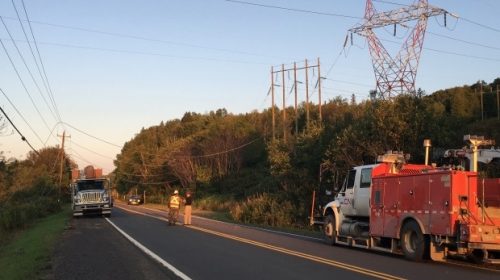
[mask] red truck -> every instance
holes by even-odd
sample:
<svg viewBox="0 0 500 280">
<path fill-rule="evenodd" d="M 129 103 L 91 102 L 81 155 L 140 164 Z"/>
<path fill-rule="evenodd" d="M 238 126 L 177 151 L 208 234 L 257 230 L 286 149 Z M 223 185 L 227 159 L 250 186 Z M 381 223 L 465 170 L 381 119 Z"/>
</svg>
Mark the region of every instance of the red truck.
<svg viewBox="0 0 500 280">
<path fill-rule="evenodd" d="M 359 166 L 349 171 L 340 191 L 333 200 L 323 207 L 323 218 L 320 222 L 324 230 L 325 241 L 330 244 L 339 244 L 404 255 L 409 260 L 420 261 L 428 257 L 436 261 L 443 261 L 450 257 L 460 257 L 488 263 L 500 263 L 500 179 L 480 179 L 477 172 L 436 168 L 429 165 L 406 164 L 403 154 L 387 154 L 379 158 L 379 164 Z"/>
</svg>

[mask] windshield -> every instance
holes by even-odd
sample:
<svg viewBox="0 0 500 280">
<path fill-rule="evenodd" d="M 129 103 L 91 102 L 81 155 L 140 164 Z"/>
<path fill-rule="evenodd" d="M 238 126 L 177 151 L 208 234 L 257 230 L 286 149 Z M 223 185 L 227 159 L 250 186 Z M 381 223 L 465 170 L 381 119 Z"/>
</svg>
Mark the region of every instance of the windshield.
<svg viewBox="0 0 500 280">
<path fill-rule="evenodd" d="M 108 181 L 96 180 L 84 180 L 86 181 L 81 181 L 77 182 L 77 191 L 96 190 L 104 190 L 107 184 L 105 183 Z"/>
</svg>

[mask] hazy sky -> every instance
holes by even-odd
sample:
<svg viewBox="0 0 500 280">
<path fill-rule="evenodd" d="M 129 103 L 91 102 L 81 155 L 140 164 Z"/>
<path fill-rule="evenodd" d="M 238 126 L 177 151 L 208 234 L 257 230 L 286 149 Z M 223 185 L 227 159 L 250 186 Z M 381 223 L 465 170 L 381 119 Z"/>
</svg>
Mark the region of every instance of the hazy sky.
<svg viewBox="0 0 500 280">
<path fill-rule="evenodd" d="M 82 168 L 91 163 L 108 173 L 114 168 L 113 161 L 121 146 L 143 128 L 156 125 L 163 121 L 179 118 L 187 111 L 203 113 L 223 107 L 234 114 L 269 108 L 270 67 L 321 58 L 322 69 L 324 100 L 339 96 L 349 98 L 354 93 L 359 100 L 366 98 L 375 81 L 369 51 L 362 37 L 354 36 L 352 47 L 349 41 L 344 51 L 343 46 L 348 29 L 356 25 L 364 13 L 365 0 L 248 0 L 249 2 L 324 13 L 329 15 L 293 11 L 218 0 L 24 0 L 45 69 L 62 121 L 70 125 L 61 125 L 49 109 L 51 103 L 37 69 L 11 0 L 0 0 L 0 14 L 41 90 L 37 88 L 19 55 L 4 25 L 0 22 L 0 37 L 30 95 L 25 90 L 4 50 L 0 47 L 0 87 L 22 115 L 17 112 L 4 96 L 0 94 L 0 105 L 37 150 L 45 145 L 54 146 L 61 141 L 56 136 L 64 131 L 71 136 L 66 143 L 67 151 Z M 479 79 L 489 82 L 500 75 L 500 0 L 436 0 L 429 3 L 464 18 L 457 20 L 448 15 L 446 28 L 443 17 L 430 18 L 417 78 L 417 86 L 429 93 L 439 89 L 473 83 Z M 9 125 L 0 136 L 0 149 L 6 157 L 24 158 L 29 148 Z M 386 40 L 401 42 L 409 30 L 399 26 L 396 37 L 392 37 L 393 27 L 378 30 L 377 34 Z M 21 0 L 14 0 L 33 48 L 32 40 Z M 396 5 L 374 1 L 376 8 L 380 11 L 401 7 Z M 385 41 L 392 55 L 400 45 Z M 115 144 L 108 144 L 90 137 L 81 131 Z M 412 3 L 406 0 L 389 0 L 394 3 Z M 289 92 L 290 81 L 287 74 L 285 81 Z M 286 103 L 291 105 L 293 100 L 289 97 Z M 314 78 L 318 73 L 309 73 Z"/>
</svg>

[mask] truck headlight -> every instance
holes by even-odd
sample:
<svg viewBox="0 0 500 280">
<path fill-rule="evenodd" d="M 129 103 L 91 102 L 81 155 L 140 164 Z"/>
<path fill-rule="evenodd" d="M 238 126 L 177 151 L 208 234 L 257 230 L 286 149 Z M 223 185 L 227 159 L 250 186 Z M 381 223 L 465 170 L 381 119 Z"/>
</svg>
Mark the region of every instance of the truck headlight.
<svg viewBox="0 0 500 280">
<path fill-rule="evenodd" d="M 109 194 L 108 193 L 104 193 L 103 196 L 103 200 L 105 201 L 109 201 Z"/>
</svg>

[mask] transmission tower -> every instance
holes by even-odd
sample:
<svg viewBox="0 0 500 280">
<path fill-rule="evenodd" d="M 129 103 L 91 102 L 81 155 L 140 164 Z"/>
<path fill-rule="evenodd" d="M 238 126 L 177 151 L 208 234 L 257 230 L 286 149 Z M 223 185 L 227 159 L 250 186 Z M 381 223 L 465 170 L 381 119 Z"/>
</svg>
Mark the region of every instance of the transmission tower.
<svg viewBox="0 0 500 280">
<path fill-rule="evenodd" d="M 428 18 L 433 16 L 444 15 L 444 21 L 446 26 L 446 16 L 448 13 L 446 10 L 429 5 L 427 0 L 418 0 L 411 5 L 402 7 L 398 9 L 379 13 L 375 9 L 371 0 L 367 0 L 366 5 L 364 19 L 363 23 L 350 29 L 351 37 L 353 33 L 366 37 L 368 44 L 375 74 L 377 91 L 381 98 L 388 99 L 396 95 L 404 93 L 415 94 L 415 82 L 419 60 L 422 49 Z M 394 58 L 390 55 L 374 32 L 374 29 L 389 26 L 394 26 L 394 36 L 395 34 L 397 25 L 408 27 L 405 23 L 412 21 L 418 21 L 406 38 L 400 50 Z"/>
</svg>

